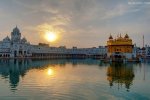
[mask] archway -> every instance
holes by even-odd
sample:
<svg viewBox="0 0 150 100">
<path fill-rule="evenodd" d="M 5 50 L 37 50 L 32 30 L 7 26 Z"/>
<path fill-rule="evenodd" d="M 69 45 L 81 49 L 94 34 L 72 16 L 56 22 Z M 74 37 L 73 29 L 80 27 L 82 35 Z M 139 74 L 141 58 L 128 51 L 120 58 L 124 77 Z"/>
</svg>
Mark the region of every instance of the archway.
<svg viewBox="0 0 150 100">
<path fill-rule="evenodd" d="M 14 57 L 17 57 L 17 51 L 15 49 L 14 53 Z"/>
</svg>

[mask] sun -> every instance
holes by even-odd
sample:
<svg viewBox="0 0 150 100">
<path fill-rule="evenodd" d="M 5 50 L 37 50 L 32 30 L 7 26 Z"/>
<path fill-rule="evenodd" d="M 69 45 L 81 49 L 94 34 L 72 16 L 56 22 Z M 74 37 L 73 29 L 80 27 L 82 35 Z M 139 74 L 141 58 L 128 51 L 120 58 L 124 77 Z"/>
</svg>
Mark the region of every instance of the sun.
<svg viewBox="0 0 150 100">
<path fill-rule="evenodd" d="M 46 32 L 44 36 L 45 38 L 48 42 L 53 42 L 57 40 L 57 36 L 56 33 L 52 32 Z"/>
<path fill-rule="evenodd" d="M 49 68 L 47 74 L 49 75 L 53 75 L 53 70 Z"/>
</svg>

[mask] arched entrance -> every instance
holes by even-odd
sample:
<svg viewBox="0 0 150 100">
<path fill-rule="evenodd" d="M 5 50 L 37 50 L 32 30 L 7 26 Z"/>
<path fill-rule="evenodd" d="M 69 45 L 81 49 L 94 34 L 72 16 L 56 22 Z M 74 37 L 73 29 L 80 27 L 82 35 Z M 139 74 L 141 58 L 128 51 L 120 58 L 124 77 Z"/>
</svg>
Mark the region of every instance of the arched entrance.
<svg viewBox="0 0 150 100">
<path fill-rule="evenodd" d="M 23 55 L 23 51 L 21 50 L 19 50 L 19 56 L 22 56 Z"/>
<path fill-rule="evenodd" d="M 14 57 L 17 57 L 17 51 L 15 49 L 14 53 Z"/>
<path fill-rule="evenodd" d="M 117 62 L 123 62 L 124 58 L 124 57 L 123 53 L 119 52 L 114 52 L 116 53 L 113 53 L 112 57 L 112 61 Z"/>
</svg>

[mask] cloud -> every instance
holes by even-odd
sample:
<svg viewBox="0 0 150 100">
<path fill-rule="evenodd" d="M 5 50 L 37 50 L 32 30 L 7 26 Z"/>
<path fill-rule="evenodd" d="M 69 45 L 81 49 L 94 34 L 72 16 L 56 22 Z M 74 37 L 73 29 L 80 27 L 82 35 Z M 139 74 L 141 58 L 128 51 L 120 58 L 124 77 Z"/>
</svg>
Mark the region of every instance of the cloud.
<svg viewBox="0 0 150 100">
<path fill-rule="evenodd" d="M 62 33 L 66 31 L 65 30 L 61 28 L 53 26 L 53 25 L 45 23 L 42 24 L 37 26 L 37 30 L 40 34 L 41 31 L 42 33 L 46 31 L 50 31 L 58 33 Z"/>
<path fill-rule="evenodd" d="M 102 18 L 103 19 L 110 19 L 115 17 L 122 16 L 128 13 L 133 12 L 139 11 L 139 9 L 132 9 L 127 5 L 120 4 L 118 5 L 114 8 L 108 11 L 106 11 L 106 12 Z"/>
<path fill-rule="evenodd" d="M 0 13 L 4 14 L 5 15 L 6 14 L 7 16 L 1 20 L 0 26 L 7 27 L 12 27 L 16 24 L 22 28 L 23 32 L 28 34 L 28 37 L 32 43 L 36 43 L 37 40 L 41 41 L 40 39 L 40 35 L 36 34 L 42 30 L 42 29 L 46 30 L 48 29 L 58 31 L 59 33 L 62 37 L 61 42 L 56 45 L 65 45 L 71 47 L 72 45 L 76 45 L 80 47 L 87 47 L 92 46 L 105 45 L 105 44 L 110 33 L 115 33 L 126 32 L 128 31 L 131 35 L 134 34 L 134 35 L 138 32 L 147 33 L 147 35 L 150 30 L 146 27 L 150 24 L 148 23 L 149 17 L 149 9 L 150 7 L 147 5 L 130 5 L 129 6 L 128 1 L 120 0 L 106 1 L 108 0 L 14 0 L 10 1 L 2 0 L 0 6 L 1 6 Z M 35 36 L 36 40 L 29 37 L 30 32 L 31 33 Z M 135 40 L 136 42 L 136 37 Z"/>
<path fill-rule="evenodd" d="M 58 15 L 49 19 L 50 21 L 51 19 L 51 24 L 54 26 L 64 26 L 68 25 L 70 21 L 71 21 L 69 17 L 64 15 Z"/>
</svg>

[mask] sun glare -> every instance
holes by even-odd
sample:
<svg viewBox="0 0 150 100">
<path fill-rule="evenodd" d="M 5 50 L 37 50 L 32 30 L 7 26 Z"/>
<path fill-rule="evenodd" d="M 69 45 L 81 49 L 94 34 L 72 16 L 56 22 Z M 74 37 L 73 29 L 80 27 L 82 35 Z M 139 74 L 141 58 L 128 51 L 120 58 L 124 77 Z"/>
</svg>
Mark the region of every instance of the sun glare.
<svg viewBox="0 0 150 100">
<path fill-rule="evenodd" d="M 45 38 L 48 42 L 52 42 L 56 41 L 57 37 L 56 33 L 52 32 L 46 32 L 45 34 Z"/>
<path fill-rule="evenodd" d="M 47 74 L 49 75 L 53 75 L 53 70 L 49 68 Z"/>
</svg>

